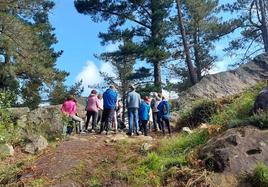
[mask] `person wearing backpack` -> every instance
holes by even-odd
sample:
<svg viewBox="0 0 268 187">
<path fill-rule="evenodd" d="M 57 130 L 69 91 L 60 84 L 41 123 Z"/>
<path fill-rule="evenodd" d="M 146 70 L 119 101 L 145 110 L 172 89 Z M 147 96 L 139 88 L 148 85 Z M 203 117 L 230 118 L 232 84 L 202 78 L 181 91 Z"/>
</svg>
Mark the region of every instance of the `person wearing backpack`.
<svg viewBox="0 0 268 187">
<path fill-rule="evenodd" d="M 152 111 L 153 125 L 152 129 L 155 131 L 158 131 L 160 129 L 161 131 L 161 125 L 159 119 L 158 112 L 159 112 L 157 108 L 161 100 L 157 93 L 155 93 L 157 92 L 153 93 L 153 97 L 150 104 L 151 106 Z"/>
<path fill-rule="evenodd" d="M 91 93 L 88 98 L 87 103 L 86 109 L 87 113 L 87 118 L 85 126 L 85 130 L 88 130 L 88 125 L 91 118 L 92 116 L 92 125 L 91 132 L 95 132 L 97 123 L 98 111 L 101 108 L 100 103 L 100 102 L 97 96 L 97 92 L 96 90 L 92 90 Z"/>
<path fill-rule="evenodd" d="M 170 121 L 169 122 L 170 118 L 170 112 L 171 106 L 169 102 L 168 102 L 164 96 L 162 96 L 162 100 L 159 104 L 157 108 L 159 110 L 158 114 L 159 112 L 160 121 L 163 134 L 165 135 L 165 127 L 169 128 L 168 129 L 169 135 L 171 134 Z"/>
</svg>

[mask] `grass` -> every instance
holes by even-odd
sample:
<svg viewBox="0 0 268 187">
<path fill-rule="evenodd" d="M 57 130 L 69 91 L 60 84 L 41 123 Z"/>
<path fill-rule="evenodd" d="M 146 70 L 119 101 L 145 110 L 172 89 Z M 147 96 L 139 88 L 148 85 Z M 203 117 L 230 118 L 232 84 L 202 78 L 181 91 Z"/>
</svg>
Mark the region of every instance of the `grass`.
<svg viewBox="0 0 268 187">
<path fill-rule="evenodd" d="M 249 176 L 249 180 L 252 184 L 253 186 L 264 187 L 268 187 L 268 166 L 265 164 L 261 162 L 257 164 L 257 166 L 254 170 L 252 174 L 252 175 Z"/>
<path fill-rule="evenodd" d="M 42 187 L 50 185 L 49 184 L 49 183 L 46 179 L 40 178 L 38 179 L 36 179 L 30 182 L 32 183 L 28 184 L 27 185 L 27 186 L 32 187 Z"/>
<path fill-rule="evenodd" d="M 13 164 L 9 166 L 5 165 L 7 164 L 2 164 L 0 167 L 0 187 L 1 185 L 5 185 L 16 184 L 18 181 L 18 177 L 17 177 L 19 172 L 21 171 L 23 167 L 27 165 L 33 161 L 35 157 L 33 156 L 27 156 L 27 157 L 21 160 L 20 160 Z"/>
<path fill-rule="evenodd" d="M 189 162 L 187 158 L 188 154 L 193 150 L 198 148 L 202 144 L 206 143 L 209 138 L 209 134 L 208 134 L 207 130 L 200 130 L 188 135 L 185 134 L 161 140 L 158 148 L 154 151 L 150 153 L 142 160 L 137 164 L 128 180 L 132 184 L 136 186 L 143 186 L 148 184 L 154 186 L 159 186 L 163 183 L 163 179 L 167 172 L 170 172 L 170 168 L 186 166 Z"/>
<path fill-rule="evenodd" d="M 251 125 L 260 126 L 267 121 L 264 120 L 268 115 L 256 116 L 252 116 L 252 111 L 256 97 L 261 90 L 265 87 L 265 83 L 259 83 L 259 84 L 247 90 L 241 94 L 227 98 L 223 100 L 222 101 L 222 109 L 216 114 L 212 116 L 210 123 L 212 124 L 216 124 L 225 126 L 229 128 L 235 127 L 243 125 Z"/>
</svg>

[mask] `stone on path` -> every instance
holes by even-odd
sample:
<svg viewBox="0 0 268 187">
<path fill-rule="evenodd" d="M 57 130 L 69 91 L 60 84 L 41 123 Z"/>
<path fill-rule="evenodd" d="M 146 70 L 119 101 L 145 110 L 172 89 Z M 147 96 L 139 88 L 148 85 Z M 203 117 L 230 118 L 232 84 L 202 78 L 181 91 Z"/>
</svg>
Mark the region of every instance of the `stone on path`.
<svg viewBox="0 0 268 187">
<path fill-rule="evenodd" d="M 12 145 L 6 144 L 0 144 L 0 154 L 4 156 L 13 156 L 14 154 L 14 147 L 13 149 Z"/>
<path fill-rule="evenodd" d="M 184 132 L 189 133 L 187 134 L 192 134 L 194 132 L 188 127 L 183 127 L 182 130 Z"/>
<path fill-rule="evenodd" d="M 24 151 L 31 154 L 35 154 L 35 153 L 44 149 L 48 146 L 48 142 L 47 141 L 43 136 L 39 135 L 40 136 L 33 136 L 29 138 L 30 142 L 31 143 L 27 143 L 25 147 Z"/>
</svg>

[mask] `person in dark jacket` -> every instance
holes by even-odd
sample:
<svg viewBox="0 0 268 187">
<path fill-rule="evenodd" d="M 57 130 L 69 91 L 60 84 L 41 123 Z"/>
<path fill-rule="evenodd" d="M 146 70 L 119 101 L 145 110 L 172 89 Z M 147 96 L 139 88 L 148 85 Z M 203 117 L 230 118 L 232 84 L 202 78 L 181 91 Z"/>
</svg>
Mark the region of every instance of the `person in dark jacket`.
<svg viewBox="0 0 268 187">
<path fill-rule="evenodd" d="M 139 117 L 141 124 L 141 129 L 144 135 L 147 136 L 147 125 L 149 120 L 150 106 L 150 101 L 148 97 L 146 96 L 142 102 L 141 103 L 139 109 Z"/>
<path fill-rule="evenodd" d="M 169 123 L 170 115 L 170 111 L 171 107 L 170 103 L 166 100 L 164 96 L 162 96 L 162 100 L 159 104 L 157 108 L 159 111 L 159 115 L 161 124 L 161 128 L 164 135 L 165 133 L 165 125 L 168 129 L 169 134 L 171 134 L 170 121 Z"/>
<path fill-rule="evenodd" d="M 139 135 L 139 126 L 138 119 L 139 121 L 138 115 L 138 111 L 141 101 L 140 94 L 139 94 L 135 91 L 135 87 L 132 85 L 130 85 L 129 88 L 130 90 L 127 96 L 127 103 L 128 112 L 129 128 L 128 135 L 132 135 L 133 133 L 133 120 L 135 124 L 135 130 L 137 135 Z"/>
<path fill-rule="evenodd" d="M 113 85 L 111 85 L 103 94 L 103 111 L 101 123 L 100 129 L 100 133 L 102 133 L 105 129 L 106 133 L 107 135 L 109 131 L 111 126 L 112 121 L 116 107 L 117 98 L 117 94 Z"/>
</svg>

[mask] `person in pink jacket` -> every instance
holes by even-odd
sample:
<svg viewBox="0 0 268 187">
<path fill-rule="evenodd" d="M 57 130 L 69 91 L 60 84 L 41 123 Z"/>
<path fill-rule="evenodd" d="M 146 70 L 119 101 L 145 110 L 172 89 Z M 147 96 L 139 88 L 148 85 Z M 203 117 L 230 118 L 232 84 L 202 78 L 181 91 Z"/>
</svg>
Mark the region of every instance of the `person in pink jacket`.
<svg viewBox="0 0 268 187">
<path fill-rule="evenodd" d="M 75 121 L 78 121 L 80 124 L 80 132 L 83 132 L 84 123 L 83 119 L 77 116 L 77 111 L 76 102 L 77 102 L 73 96 L 68 96 L 67 98 L 62 105 L 61 110 L 63 113 L 67 115 Z"/>
<path fill-rule="evenodd" d="M 95 132 L 97 123 L 98 111 L 101 108 L 100 103 L 100 102 L 97 96 L 97 92 L 96 90 L 92 90 L 91 93 L 88 98 L 87 103 L 86 109 L 87 113 L 87 118 L 85 126 L 86 131 L 88 129 L 88 125 L 91 118 L 92 116 L 92 127 L 91 132 Z"/>
</svg>

